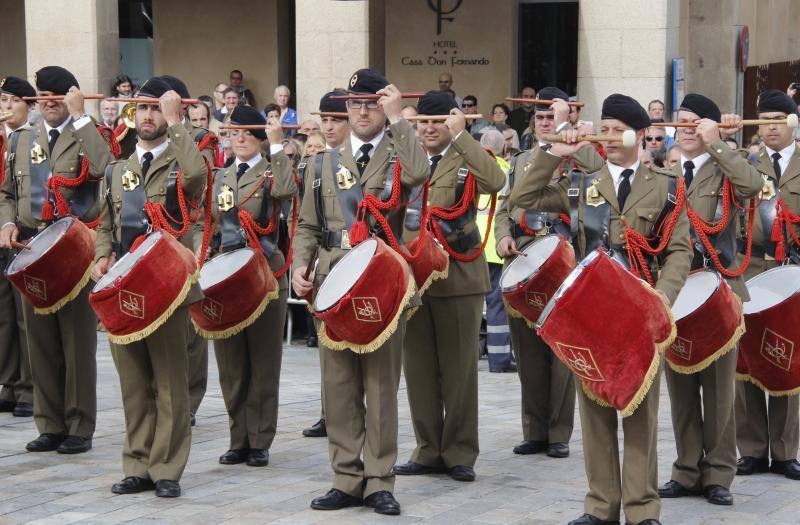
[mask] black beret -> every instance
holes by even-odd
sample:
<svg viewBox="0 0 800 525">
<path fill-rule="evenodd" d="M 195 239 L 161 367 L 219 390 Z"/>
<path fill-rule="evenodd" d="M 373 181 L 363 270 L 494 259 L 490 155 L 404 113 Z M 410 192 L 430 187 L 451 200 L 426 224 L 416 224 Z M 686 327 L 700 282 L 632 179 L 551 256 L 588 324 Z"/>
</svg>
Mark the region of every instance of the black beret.
<svg viewBox="0 0 800 525">
<path fill-rule="evenodd" d="M 331 96 L 347 95 L 347 92 L 336 90 L 326 93 L 321 99 L 319 105 L 319 112 L 347 112 L 346 99 L 332 99 Z"/>
<path fill-rule="evenodd" d="M 569 98 L 567 94 L 562 90 L 556 87 L 549 86 L 541 89 L 537 94 L 536 98 L 543 100 L 553 100 L 557 98 L 567 101 Z M 550 105 L 535 105 L 535 110 L 546 111 L 550 109 Z"/>
<path fill-rule="evenodd" d="M 5 93 L 19 97 L 36 96 L 36 91 L 30 83 L 23 79 L 13 76 L 9 76 L 0 80 L 0 92 Z"/>
<path fill-rule="evenodd" d="M 160 78 L 170 86 L 172 90 L 176 91 L 180 96 L 182 98 L 191 98 L 189 91 L 185 83 L 180 79 L 174 76 L 170 75 L 162 75 Z"/>
<path fill-rule="evenodd" d="M 172 86 L 162 79 L 162 77 L 152 77 L 143 84 L 137 93 L 137 97 L 155 98 L 159 98 L 168 91 L 173 90 Z"/>
<path fill-rule="evenodd" d="M 266 125 L 266 120 L 258 110 L 250 106 L 236 106 L 232 112 L 230 118 L 231 124 L 252 125 Z M 252 135 L 263 141 L 267 138 L 265 130 L 262 129 L 258 130 L 249 130 Z"/>
<path fill-rule="evenodd" d="M 797 114 L 797 104 L 785 92 L 775 89 L 768 89 L 760 93 L 758 97 L 758 106 L 757 110 L 759 113 L 770 112 L 782 112 L 788 114 Z"/>
<path fill-rule="evenodd" d="M 701 118 L 706 118 L 717 122 L 721 122 L 721 112 L 718 106 L 710 99 L 702 95 L 694 93 L 688 93 L 684 98 L 679 107 L 680 109 L 692 112 L 696 114 Z"/>
<path fill-rule="evenodd" d="M 365 68 L 359 70 L 351 76 L 349 83 L 349 92 L 359 94 L 374 94 L 385 87 L 389 84 L 388 80 L 380 73 L 372 69 Z"/>
<path fill-rule="evenodd" d="M 428 91 L 424 96 L 420 98 L 417 107 L 417 111 L 419 115 L 448 115 L 453 108 L 458 108 L 457 104 L 451 94 L 445 91 Z"/>
<path fill-rule="evenodd" d="M 34 78 L 37 89 L 41 91 L 48 91 L 60 95 L 65 95 L 72 86 L 80 87 L 78 82 L 74 75 L 64 68 L 57 66 L 46 66 L 37 71 Z"/>
<path fill-rule="evenodd" d="M 601 113 L 601 119 L 614 119 L 619 120 L 636 130 L 647 128 L 651 122 L 647 113 L 643 107 L 634 99 L 628 96 L 620 94 L 612 94 L 604 100 Z"/>
</svg>

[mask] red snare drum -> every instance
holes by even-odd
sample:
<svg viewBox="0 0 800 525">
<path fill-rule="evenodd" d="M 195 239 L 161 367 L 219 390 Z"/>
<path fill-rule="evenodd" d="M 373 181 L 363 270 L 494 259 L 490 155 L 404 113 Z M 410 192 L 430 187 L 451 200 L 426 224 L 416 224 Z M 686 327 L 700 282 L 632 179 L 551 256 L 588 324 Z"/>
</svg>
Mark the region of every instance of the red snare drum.
<svg viewBox="0 0 800 525">
<path fill-rule="evenodd" d="M 11 261 L 5 272 L 7 278 L 33 307 L 35 312 L 39 314 L 53 313 L 78 296 L 89 280 L 93 263 L 95 234 L 79 220 L 73 217 L 65 217 L 55 222 L 31 239 L 28 245 L 29 249 L 19 251 Z"/>
<path fill-rule="evenodd" d="M 786 265 L 769 270 L 750 279 L 746 284 L 751 299 L 744 304 L 746 331 L 739 344 L 739 358 L 737 364 L 737 379 L 748 380 L 772 395 L 790 395 L 800 392 L 800 338 L 800 325 L 798 321 L 800 312 L 800 266 Z M 794 351 L 799 351 L 796 360 Z"/>
<path fill-rule="evenodd" d="M 160 327 L 183 302 L 196 278 L 197 264 L 193 253 L 172 236 L 159 230 L 150 234 L 137 246 L 117 261 L 93 288 L 89 298 L 92 307 L 107 330 L 110 341 L 119 344 L 127 344 L 143 339 Z"/>
<path fill-rule="evenodd" d="M 204 264 L 200 271 L 199 284 L 205 299 L 190 306 L 192 321 L 200 334 L 208 339 L 225 339 L 240 332 L 255 321 L 264 311 L 268 303 L 279 296 L 279 286 L 264 256 L 248 247 L 218 255 Z"/>
<path fill-rule="evenodd" d="M 672 312 L 677 326 L 677 336 L 666 352 L 666 358 L 669 365 L 674 371 L 687 374 L 699 372 L 735 347 L 744 332 L 744 324 L 742 304 L 725 280 L 716 271 L 700 270 L 689 275 L 672 308 Z"/>
<path fill-rule="evenodd" d="M 501 276 L 500 285 L 506 309 L 511 316 L 524 318 L 531 327 L 538 319 L 547 304 L 564 280 L 575 267 L 576 261 L 573 248 L 568 241 L 556 235 L 549 235 L 529 245 L 523 250 L 524 256 L 517 256 L 507 265 Z"/>
<path fill-rule="evenodd" d="M 367 353 L 375 350 L 388 340 L 396 330 L 399 319 L 415 291 L 414 283 L 408 266 L 402 257 L 379 239 L 371 238 L 359 244 L 351 250 L 333 267 L 316 294 L 313 305 L 314 313 L 322 322 L 319 331 L 319 338 L 326 347 L 339 350 L 349 349 L 357 353 Z"/>
<path fill-rule="evenodd" d="M 419 293 L 421 297 L 431 284 L 436 281 L 447 277 L 449 268 L 449 256 L 430 232 L 426 232 L 412 240 L 408 245 L 408 251 L 413 253 L 418 249 L 417 246 L 422 241 L 423 246 L 417 257 L 409 261 L 409 263 Z"/>
<path fill-rule="evenodd" d="M 585 394 L 601 405 L 614 407 L 625 417 L 632 414 L 646 395 L 652 383 L 658 376 L 661 352 L 674 341 L 676 328 L 669 309 L 657 292 L 632 274 L 601 250 L 596 250 L 583 259 L 569 275 L 545 308 L 536 324 L 540 335 L 560 360 L 566 364 L 581 381 Z"/>
</svg>

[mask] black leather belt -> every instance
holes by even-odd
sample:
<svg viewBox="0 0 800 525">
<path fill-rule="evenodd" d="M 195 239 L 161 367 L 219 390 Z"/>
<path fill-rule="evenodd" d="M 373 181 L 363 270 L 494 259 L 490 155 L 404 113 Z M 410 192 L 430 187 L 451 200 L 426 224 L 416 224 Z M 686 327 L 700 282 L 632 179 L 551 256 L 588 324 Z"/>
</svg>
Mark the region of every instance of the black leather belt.
<svg viewBox="0 0 800 525">
<path fill-rule="evenodd" d="M 447 243 L 456 253 L 463 254 L 470 252 L 477 245 L 481 244 L 481 238 L 479 232 L 474 229 L 471 233 L 461 234 L 454 240 L 447 239 Z"/>
<path fill-rule="evenodd" d="M 348 230 L 344 229 L 340 231 L 335 231 L 324 229 L 322 231 L 321 245 L 324 249 L 328 250 L 335 248 L 347 250 L 351 249 Z"/>
<path fill-rule="evenodd" d="M 774 260 L 774 257 L 768 253 L 764 246 L 760 245 L 753 244 L 751 248 L 751 256 L 760 258 L 765 259 Z M 739 253 L 746 256 L 746 247 L 740 247 Z"/>
</svg>

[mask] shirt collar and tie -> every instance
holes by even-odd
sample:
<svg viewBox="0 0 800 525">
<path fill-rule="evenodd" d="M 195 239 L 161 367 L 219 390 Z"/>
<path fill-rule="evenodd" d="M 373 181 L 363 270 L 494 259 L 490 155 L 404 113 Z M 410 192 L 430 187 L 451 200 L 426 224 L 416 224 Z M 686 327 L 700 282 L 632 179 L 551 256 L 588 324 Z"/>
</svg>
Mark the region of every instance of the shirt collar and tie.
<svg viewBox="0 0 800 525">
<path fill-rule="evenodd" d="M 379 144 L 383 139 L 385 132 L 381 131 L 379 134 L 368 142 L 364 142 L 352 133 L 350 137 L 351 141 L 351 146 L 354 158 L 356 161 L 360 174 L 363 174 L 367 164 L 376 151 Z M 362 159 L 365 150 L 367 151 L 367 155 L 365 159 Z"/>
<path fill-rule="evenodd" d="M 164 142 L 149 150 L 147 150 L 137 144 L 136 149 L 136 154 L 142 169 L 142 175 L 146 176 L 150 166 L 154 160 L 158 158 L 167 148 L 169 144 L 169 140 L 165 140 Z M 146 159 L 149 155 L 149 161 Z M 144 168 L 146 163 L 147 169 Z"/>
<path fill-rule="evenodd" d="M 776 175 L 776 180 L 779 180 L 781 175 L 786 172 L 796 149 L 796 145 L 793 140 L 790 145 L 780 151 L 776 151 L 770 148 L 765 146 L 766 151 L 769 157 Z"/>
<path fill-rule="evenodd" d="M 607 164 L 608 169 L 613 181 L 620 211 L 624 210 L 625 203 L 631 191 L 632 184 L 639 166 L 638 159 L 631 167 L 627 168 L 622 167 L 609 162 Z"/>
<path fill-rule="evenodd" d="M 261 154 L 258 153 L 249 159 L 244 161 L 236 157 L 235 163 L 237 167 L 237 179 L 241 178 L 241 177 L 246 171 L 255 167 L 262 158 Z"/>
<path fill-rule="evenodd" d="M 52 153 L 56 142 L 63 131 L 71 120 L 71 116 L 68 116 L 60 125 L 56 127 L 52 127 L 45 122 L 44 123 L 45 129 L 48 135 L 48 141 L 49 151 Z"/>
<path fill-rule="evenodd" d="M 695 175 L 697 174 L 705 163 L 711 159 L 710 153 L 706 152 L 698 156 L 690 159 L 681 154 L 680 163 L 684 178 L 685 186 L 687 189 L 690 187 Z"/>
</svg>

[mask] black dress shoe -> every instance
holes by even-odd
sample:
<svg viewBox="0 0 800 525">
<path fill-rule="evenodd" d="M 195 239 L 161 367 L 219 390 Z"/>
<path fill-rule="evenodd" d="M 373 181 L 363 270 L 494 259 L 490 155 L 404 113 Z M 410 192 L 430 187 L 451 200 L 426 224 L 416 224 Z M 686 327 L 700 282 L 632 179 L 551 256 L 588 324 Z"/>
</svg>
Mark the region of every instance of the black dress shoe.
<svg viewBox="0 0 800 525">
<path fill-rule="evenodd" d="M 14 417 L 33 417 L 33 408 L 32 404 L 20 402 L 15 405 L 12 413 Z"/>
<path fill-rule="evenodd" d="M 800 463 L 795 459 L 790 459 L 792 460 L 780 461 L 773 460 L 769 471 L 779 474 L 783 474 L 786 478 L 794 480 L 800 480 Z"/>
<path fill-rule="evenodd" d="M 681 483 L 671 480 L 658 488 L 658 495 L 662 498 L 678 498 L 692 496 L 699 496 L 701 492 L 691 490 L 685 487 Z"/>
<path fill-rule="evenodd" d="M 398 475 L 423 475 L 443 472 L 444 469 L 425 465 L 411 461 L 406 462 L 408 463 L 402 464 L 394 465 L 394 473 Z"/>
<path fill-rule="evenodd" d="M 65 438 L 64 436 L 50 433 L 46 433 L 40 435 L 40 436 L 26 445 L 26 450 L 33 452 L 41 452 L 57 450 Z"/>
<path fill-rule="evenodd" d="M 737 462 L 737 475 L 751 475 L 757 473 L 764 473 L 769 471 L 769 461 L 765 458 L 757 458 L 749 456 L 742 456 Z"/>
<path fill-rule="evenodd" d="M 636 525 L 662 525 L 661 522 L 655 519 L 647 519 L 645 520 L 637 523 Z"/>
<path fill-rule="evenodd" d="M 0 413 L 5 412 L 11 412 L 13 411 L 15 407 L 15 403 L 11 401 L 5 400 L 0 400 Z"/>
<path fill-rule="evenodd" d="M 327 437 L 327 433 L 325 419 L 321 419 L 310 427 L 303 430 L 302 433 L 305 437 Z"/>
<path fill-rule="evenodd" d="M 568 443 L 553 443 L 548 445 L 546 453 L 547 456 L 555 458 L 568 458 L 570 451 Z"/>
<path fill-rule="evenodd" d="M 316 336 L 311 336 L 307 338 L 307 347 L 312 348 L 318 347 L 318 337 Z"/>
<path fill-rule="evenodd" d="M 517 372 L 517 366 L 512 363 L 503 367 L 490 368 L 490 372 L 493 373 L 513 373 Z"/>
<path fill-rule="evenodd" d="M 472 467 L 461 465 L 457 465 L 449 469 L 449 474 L 451 478 L 457 481 L 470 482 L 474 481 L 476 476 L 474 471 Z"/>
<path fill-rule="evenodd" d="M 264 449 L 250 449 L 248 455 L 246 463 L 248 466 L 255 467 L 264 467 L 268 465 L 269 461 L 269 454 L 268 450 Z"/>
<path fill-rule="evenodd" d="M 247 461 L 249 456 L 249 449 L 237 449 L 235 450 L 229 450 L 225 453 L 219 457 L 219 463 L 225 465 L 230 465 L 243 463 Z"/>
<path fill-rule="evenodd" d="M 539 453 L 547 450 L 549 444 L 545 441 L 534 441 L 528 440 L 514 447 L 513 451 L 515 454 L 526 455 Z"/>
<path fill-rule="evenodd" d="M 708 502 L 712 504 L 728 506 L 733 504 L 733 496 L 727 488 L 719 485 L 709 485 L 703 488 L 703 495 Z"/>
<path fill-rule="evenodd" d="M 67 436 L 57 449 L 57 452 L 61 454 L 77 454 L 89 451 L 92 447 L 92 442 L 91 438 L 85 438 L 78 436 Z"/>
<path fill-rule="evenodd" d="M 155 482 L 155 494 L 157 497 L 170 498 L 178 498 L 181 494 L 181 489 L 178 481 L 170 480 L 159 480 Z"/>
<path fill-rule="evenodd" d="M 154 484 L 150 479 L 133 476 L 125 478 L 118 483 L 112 484 L 111 492 L 118 494 L 132 494 L 154 489 Z"/>
<path fill-rule="evenodd" d="M 317 510 L 336 510 L 349 507 L 363 506 L 363 499 L 349 495 L 337 489 L 331 489 L 324 495 L 313 499 L 311 503 L 311 508 Z"/>
<path fill-rule="evenodd" d="M 584 514 L 584 515 L 574 520 L 570 521 L 568 525 L 619 525 L 619 520 L 615 521 L 603 520 L 593 515 L 589 514 Z"/>
<path fill-rule="evenodd" d="M 373 508 L 375 513 L 387 515 L 399 515 L 401 511 L 400 505 L 390 491 L 379 491 L 367 496 L 364 500 L 364 502 L 367 507 Z"/>
</svg>

